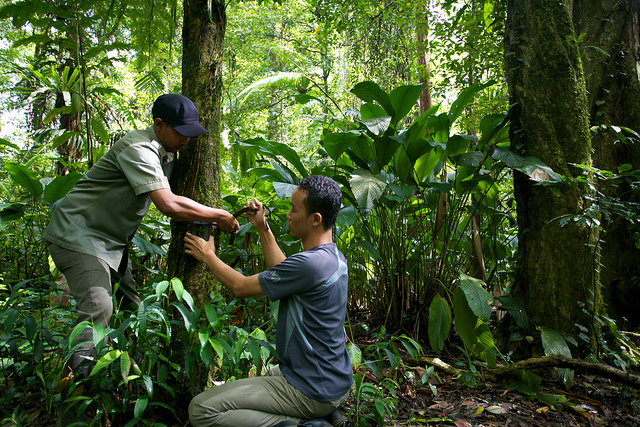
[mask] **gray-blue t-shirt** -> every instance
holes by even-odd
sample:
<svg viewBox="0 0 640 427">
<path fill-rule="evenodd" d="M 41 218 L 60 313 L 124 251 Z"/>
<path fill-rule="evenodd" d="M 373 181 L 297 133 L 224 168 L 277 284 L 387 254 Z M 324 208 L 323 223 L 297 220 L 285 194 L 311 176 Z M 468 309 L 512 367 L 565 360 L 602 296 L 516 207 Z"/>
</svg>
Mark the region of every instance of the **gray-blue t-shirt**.
<svg viewBox="0 0 640 427">
<path fill-rule="evenodd" d="M 346 350 L 344 324 L 346 312 L 348 277 L 347 267 L 344 256 L 333 243 L 320 245 L 287 258 L 281 263 L 259 274 L 259 281 L 268 298 L 272 301 L 280 301 L 276 334 L 276 347 L 280 360 L 280 368 L 287 381 L 308 397 L 324 402 L 330 402 L 338 399 L 348 391 L 352 384 L 352 374 L 350 360 Z"/>
</svg>

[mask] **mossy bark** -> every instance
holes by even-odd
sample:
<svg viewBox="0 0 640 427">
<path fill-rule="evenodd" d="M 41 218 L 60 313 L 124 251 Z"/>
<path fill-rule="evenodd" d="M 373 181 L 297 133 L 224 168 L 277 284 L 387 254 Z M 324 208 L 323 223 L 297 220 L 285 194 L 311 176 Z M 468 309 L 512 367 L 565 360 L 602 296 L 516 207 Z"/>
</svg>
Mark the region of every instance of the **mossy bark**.
<svg viewBox="0 0 640 427">
<path fill-rule="evenodd" d="M 182 94 L 193 100 L 198 107 L 201 124 L 208 129 L 209 133 L 192 139 L 186 147 L 179 152 L 177 166 L 172 178 L 172 188 L 175 193 L 185 196 L 209 206 L 221 206 L 220 187 L 220 150 L 221 144 L 220 125 L 222 82 L 221 66 L 222 48 L 225 33 L 226 19 L 223 1 L 214 1 L 213 20 L 209 20 L 207 2 L 199 0 L 184 0 L 184 13 L 182 75 Z M 174 222 L 172 226 L 172 239 L 168 256 L 168 269 L 171 277 L 179 277 L 194 298 L 197 307 L 201 308 L 208 299 L 209 292 L 216 284 L 214 277 L 204 264 L 185 254 L 183 239 L 187 224 L 183 222 Z"/>
<path fill-rule="evenodd" d="M 594 235 L 589 228 L 570 222 L 562 227 L 559 219 L 578 213 L 585 205 L 583 195 L 588 190 L 574 179 L 583 172 L 571 164 L 590 164 L 591 150 L 586 92 L 579 52 L 568 4 L 564 1 L 526 0 L 508 0 L 507 30 L 505 34 L 505 63 L 512 107 L 511 144 L 525 156 L 535 156 L 567 179 L 562 184 L 550 186 L 538 184 L 519 172 L 515 173 L 514 184 L 519 234 L 519 258 L 512 294 L 525 308 L 531 321 L 530 327 L 541 326 L 551 327 L 563 335 L 577 336 L 576 323 L 591 328 L 589 317 L 585 315 L 578 303 L 590 301 L 600 302 L 599 289 L 595 286 L 593 249 Z"/>
<path fill-rule="evenodd" d="M 210 133 L 192 139 L 186 147 L 180 151 L 176 168 L 172 177 L 172 188 L 175 193 L 185 196 L 209 206 L 221 207 L 220 187 L 221 181 L 220 171 L 221 123 L 222 66 L 221 62 L 226 23 L 225 5 L 223 0 L 207 2 L 200 0 L 184 0 L 184 13 L 182 75 L 182 94 L 194 101 L 199 110 L 200 122 Z M 172 225 L 172 238 L 168 255 L 168 272 L 170 277 L 177 277 L 181 279 L 186 289 L 194 299 L 195 307 L 202 310 L 209 299 L 209 293 L 219 285 L 205 264 L 184 253 L 183 236 L 187 229 L 187 223 L 174 221 Z M 197 388 L 204 389 L 208 379 L 208 371 L 204 368 L 191 374 L 191 382 Z M 212 19 L 209 19 L 209 5 L 212 5 Z M 175 340 L 174 350 L 181 345 Z"/>
<path fill-rule="evenodd" d="M 640 145 L 636 143 L 621 143 L 618 135 L 607 126 L 624 126 L 640 132 L 640 3 L 633 0 L 583 0 L 574 3 L 572 13 L 577 34 L 583 34 L 580 45 L 588 96 L 588 104 L 592 129 L 593 162 L 595 167 L 617 173 L 618 167 L 624 164 L 630 164 L 633 170 L 640 170 Z M 601 282 L 603 286 L 603 296 L 610 316 L 618 320 L 621 326 L 631 328 L 640 326 L 640 312 L 636 309 L 640 301 L 636 295 L 640 292 L 640 287 L 636 286 L 629 289 L 619 285 L 633 284 L 640 275 L 640 251 L 635 244 L 628 219 L 617 216 L 610 221 L 603 219 Z M 617 197 L 624 202 L 640 202 L 640 194 L 625 185 L 616 187 L 604 184 L 602 191 L 609 196 Z"/>
</svg>

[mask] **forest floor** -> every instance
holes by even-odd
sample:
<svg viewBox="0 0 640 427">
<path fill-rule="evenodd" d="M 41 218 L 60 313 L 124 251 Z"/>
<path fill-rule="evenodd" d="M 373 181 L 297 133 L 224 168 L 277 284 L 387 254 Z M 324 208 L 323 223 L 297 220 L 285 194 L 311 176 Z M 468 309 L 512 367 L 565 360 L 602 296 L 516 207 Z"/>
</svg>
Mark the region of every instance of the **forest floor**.
<svg viewBox="0 0 640 427">
<path fill-rule="evenodd" d="M 406 387 L 397 395 L 398 402 L 397 421 L 388 425 L 400 426 L 415 425 L 436 425 L 461 427 L 500 426 L 528 427 L 539 426 L 640 426 L 640 398 L 637 390 L 614 383 L 606 378 L 576 374 L 572 387 L 567 390 L 560 380 L 553 378 L 552 374 L 544 376 L 539 391 L 545 393 L 566 397 L 566 402 L 550 406 L 533 395 L 524 394 L 510 388 L 510 384 L 487 382 L 479 384 L 472 388 L 447 375 L 438 375 L 443 383 L 437 386 L 436 396 L 427 385 L 418 388 Z"/>
<path fill-rule="evenodd" d="M 393 422 L 384 423 L 390 426 L 445 426 L 468 427 L 499 426 L 529 427 L 548 426 L 640 426 L 640 390 L 598 376 L 576 372 L 572 386 L 567 389 L 552 369 L 535 371 L 541 378 L 538 394 L 520 392 L 516 385 L 517 378 L 511 378 L 501 382 L 481 381 L 472 388 L 459 378 L 435 370 L 436 381 L 429 380 L 436 388 L 436 393 L 428 384 L 412 385 L 410 381 L 400 381 L 401 389 L 396 391 L 397 409 Z M 437 357 L 443 362 L 453 367 L 468 366 L 468 360 L 459 350 L 455 350 L 458 354 L 425 355 L 433 358 Z M 428 366 L 416 366 L 415 360 L 404 364 L 404 372 L 399 368 L 393 379 L 397 381 L 399 376 L 419 378 Z M 369 371 L 363 380 L 377 385 L 381 388 L 381 381 L 374 378 Z M 345 413 L 352 402 L 348 402 L 342 409 Z M 545 402 L 557 402 L 561 403 L 550 404 Z"/>
</svg>

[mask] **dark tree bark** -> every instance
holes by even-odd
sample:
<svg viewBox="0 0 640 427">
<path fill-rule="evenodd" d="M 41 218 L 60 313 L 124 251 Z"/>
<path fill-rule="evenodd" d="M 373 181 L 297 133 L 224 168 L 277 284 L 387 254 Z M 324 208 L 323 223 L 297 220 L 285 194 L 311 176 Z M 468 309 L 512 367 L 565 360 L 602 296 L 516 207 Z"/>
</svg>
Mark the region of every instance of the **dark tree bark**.
<svg viewBox="0 0 640 427">
<path fill-rule="evenodd" d="M 620 165 L 630 164 L 634 170 L 640 169 L 640 144 L 625 144 L 618 141 L 619 137 L 606 127 L 611 125 L 628 127 L 640 132 L 640 47 L 640 0 L 584 0 L 573 4 L 573 18 L 577 34 L 583 34 L 581 41 L 582 57 L 588 96 L 588 105 L 592 129 L 593 162 L 595 167 L 616 173 Z M 625 317 L 629 322 L 622 326 L 633 328 L 640 325 L 640 312 L 636 309 L 640 301 L 640 281 L 636 280 L 640 275 L 640 249 L 636 248 L 630 228 L 631 224 L 626 218 L 617 217 L 612 221 L 604 221 L 603 243 L 601 253 L 603 266 L 600 272 L 600 279 L 603 286 L 603 296 L 608 308 L 609 315 L 621 322 Z M 607 186 L 603 190 L 608 195 L 625 201 L 640 202 L 640 195 L 626 186 L 615 188 Z"/>
<path fill-rule="evenodd" d="M 561 228 L 559 218 L 577 213 L 584 207 L 584 188 L 573 179 L 582 172 L 570 164 L 590 163 L 591 151 L 586 94 L 578 47 L 567 2 L 561 1 L 525 0 L 509 0 L 507 24 L 505 36 L 505 62 L 512 107 L 511 144 L 525 156 L 535 156 L 567 178 L 565 182 L 554 187 L 538 185 L 523 174 L 516 172 L 514 182 L 519 234 L 519 259 L 512 294 L 525 308 L 533 325 L 548 326 L 562 334 L 576 336 L 576 323 L 589 327 L 589 319 L 577 304 L 595 299 L 590 292 L 596 292 L 595 301 L 599 301 L 595 284 L 592 247 L 595 238 L 589 229 L 571 222 Z"/>
<path fill-rule="evenodd" d="M 172 177 L 172 189 L 177 194 L 185 196 L 209 206 L 220 206 L 220 150 L 221 144 L 220 125 L 222 82 L 221 66 L 222 50 L 226 24 L 226 17 L 224 0 L 218 0 L 207 2 L 200 0 L 184 0 L 182 79 L 182 94 L 194 101 L 199 110 L 200 122 L 210 133 L 192 139 L 188 145 L 180 152 L 176 169 Z M 209 299 L 210 292 L 219 286 L 213 275 L 205 265 L 184 253 L 183 236 L 187 229 L 187 222 L 172 222 L 172 239 L 168 254 L 168 269 L 169 277 L 179 277 L 194 300 L 195 307 L 202 310 Z M 196 388 L 205 389 L 209 379 L 208 370 L 198 363 L 191 374 L 191 382 Z M 186 344 L 174 339 L 172 343 L 174 353 Z M 212 7 L 212 19 L 209 19 L 209 3 Z"/>
<path fill-rule="evenodd" d="M 177 168 L 172 178 L 172 187 L 175 192 L 209 206 L 220 206 L 220 148 L 221 144 L 220 125 L 222 82 L 221 66 L 222 48 L 225 33 L 226 21 L 224 0 L 210 2 L 213 6 L 213 19 L 209 20 L 208 3 L 200 0 L 184 0 L 184 8 L 182 77 L 182 94 L 191 99 L 198 106 L 201 124 L 208 129 L 209 133 L 193 139 L 179 154 Z M 179 277 L 194 298 L 196 306 L 200 308 L 208 301 L 210 291 L 217 286 L 213 276 L 205 265 L 184 253 L 183 237 L 186 230 L 186 223 L 176 222 L 172 228 L 172 239 L 168 256 L 168 268 L 170 277 Z"/>
</svg>

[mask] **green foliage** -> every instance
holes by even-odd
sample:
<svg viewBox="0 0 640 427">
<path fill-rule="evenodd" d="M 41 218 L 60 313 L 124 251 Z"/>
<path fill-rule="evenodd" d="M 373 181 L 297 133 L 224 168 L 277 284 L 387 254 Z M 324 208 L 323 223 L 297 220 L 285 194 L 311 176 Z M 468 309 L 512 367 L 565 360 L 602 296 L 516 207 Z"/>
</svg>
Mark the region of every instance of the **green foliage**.
<svg viewBox="0 0 640 427">
<path fill-rule="evenodd" d="M 352 362 L 356 371 L 354 375 L 354 403 L 349 412 L 350 418 L 355 420 L 356 425 L 364 426 L 373 424 L 378 425 L 384 425 L 395 416 L 397 405 L 397 392 L 400 388 L 401 379 L 396 379 L 403 370 L 399 369 L 402 364 L 401 348 L 414 360 L 423 353 L 422 347 L 414 340 L 405 335 L 388 337 L 383 327 L 380 332 L 373 335 L 374 343 L 367 346 L 362 351 L 362 365 L 356 364 L 356 360 L 352 357 Z M 375 383 L 368 382 L 361 370 L 367 368 L 376 379 Z M 425 382 L 426 378 L 420 379 Z"/>
<path fill-rule="evenodd" d="M 234 303 L 228 304 L 218 297 L 206 305 L 202 311 L 194 308 L 192 298 L 178 279 L 155 283 L 151 288 L 143 289 L 141 306 L 134 312 L 117 310 L 112 319 L 113 328 L 104 328 L 87 322 L 77 325 L 67 339 L 65 330 L 69 322 L 68 308 L 58 305 L 46 311 L 40 299 L 53 297 L 51 289 L 33 289 L 26 281 L 10 289 L 2 289 L 2 296 L 6 301 L 0 311 L 2 360 L 0 381 L 7 390 L 0 403 L 3 417 L 16 418 L 11 413 L 17 405 L 26 411 L 25 403 L 39 396 L 53 413 L 58 404 L 68 414 L 91 412 L 96 420 L 106 416 L 114 422 L 146 422 L 154 416 L 183 417 L 185 408 L 175 408 L 174 401 L 192 397 L 188 379 L 197 365 L 215 367 L 221 380 L 230 380 L 247 377 L 250 371 L 259 374 L 270 362 L 275 352 L 265 332 L 257 328 L 249 332 L 238 326 L 232 326 Z M 93 329 L 93 339 L 98 355 L 88 379 L 78 381 L 72 378 L 60 378 L 62 364 L 73 349 L 70 344 L 86 326 Z M 172 343 L 179 335 L 186 346 L 178 353 L 174 353 Z M 171 321 L 169 313 L 173 308 L 180 312 L 183 322 Z M 51 288 L 59 292 L 54 283 Z"/>
</svg>

